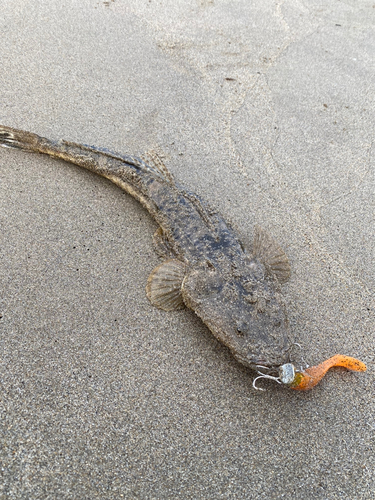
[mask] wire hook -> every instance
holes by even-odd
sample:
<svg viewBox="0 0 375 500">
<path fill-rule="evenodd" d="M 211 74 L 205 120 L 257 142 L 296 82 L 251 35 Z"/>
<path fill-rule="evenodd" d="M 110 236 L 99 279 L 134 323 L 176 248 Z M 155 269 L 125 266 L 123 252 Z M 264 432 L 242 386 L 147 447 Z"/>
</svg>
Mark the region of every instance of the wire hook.
<svg viewBox="0 0 375 500">
<path fill-rule="evenodd" d="M 254 379 L 253 382 L 253 388 L 256 390 L 265 391 L 267 390 L 256 386 L 256 381 L 263 378 L 273 380 L 277 382 L 278 384 L 282 384 L 281 383 L 280 377 L 275 377 L 264 373 L 258 370 L 257 369 L 257 373 L 260 375 Z M 257 368 L 269 369 L 267 367 L 261 366 L 257 366 Z"/>
<path fill-rule="evenodd" d="M 304 359 L 302 355 L 301 356 L 301 360 L 304 366 L 305 367 L 301 366 L 301 371 L 303 371 L 308 368 L 309 368 L 309 366 Z M 293 342 L 288 349 L 288 351 L 290 351 L 291 351 L 294 345 L 298 346 L 302 352 L 302 346 L 297 342 Z M 289 361 L 291 362 L 291 353 L 289 352 Z"/>
</svg>

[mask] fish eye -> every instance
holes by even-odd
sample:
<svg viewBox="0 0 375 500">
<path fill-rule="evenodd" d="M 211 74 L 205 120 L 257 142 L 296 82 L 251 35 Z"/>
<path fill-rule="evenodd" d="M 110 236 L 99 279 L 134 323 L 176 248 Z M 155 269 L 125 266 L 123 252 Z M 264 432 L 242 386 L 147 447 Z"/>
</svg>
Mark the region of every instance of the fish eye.
<svg viewBox="0 0 375 500">
<path fill-rule="evenodd" d="M 243 337 L 248 336 L 249 332 L 249 325 L 246 321 L 237 319 L 238 320 L 234 320 L 234 329 L 236 333 L 239 337 Z"/>
<path fill-rule="evenodd" d="M 240 325 L 237 325 L 236 330 L 237 335 L 240 336 L 244 336 L 244 326 Z"/>
</svg>

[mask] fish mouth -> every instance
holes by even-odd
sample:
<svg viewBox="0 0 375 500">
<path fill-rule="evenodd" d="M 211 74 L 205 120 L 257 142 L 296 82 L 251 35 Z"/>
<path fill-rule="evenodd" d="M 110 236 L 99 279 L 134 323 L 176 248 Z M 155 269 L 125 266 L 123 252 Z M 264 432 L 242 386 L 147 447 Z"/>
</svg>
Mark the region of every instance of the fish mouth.
<svg viewBox="0 0 375 500">
<path fill-rule="evenodd" d="M 279 367 L 279 366 L 264 360 L 258 360 L 256 363 L 255 367 L 255 371 L 258 373 L 265 373 L 268 375 L 278 375 Z"/>
<path fill-rule="evenodd" d="M 271 365 L 265 358 L 259 358 L 255 360 L 255 364 L 258 365 L 262 365 L 268 367 L 272 366 Z"/>
</svg>

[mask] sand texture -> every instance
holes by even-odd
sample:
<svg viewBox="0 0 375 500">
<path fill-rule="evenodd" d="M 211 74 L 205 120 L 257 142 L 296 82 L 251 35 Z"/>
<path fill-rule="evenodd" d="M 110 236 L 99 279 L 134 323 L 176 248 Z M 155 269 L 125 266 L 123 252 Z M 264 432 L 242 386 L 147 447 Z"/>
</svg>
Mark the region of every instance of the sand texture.
<svg viewBox="0 0 375 500">
<path fill-rule="evenodd" d="M 366 374 L 334 369 L 311 392 L 297 393 L 269 381 L 258 382 L 267 392 L 252 390 L 254 373 L 238 364 L 191 311 L 163 312 L 151 306 L 144 291 L 148 275 L 161 262 L 151 244 L 156 225 L 140 204 L 108 181 L 59 160 L 9 149 L 0 149 L 0 499 L 174 499 L 365 499 L 375 498 L 374 272 L 375 182 L 375 1 L 278 0 L 59 0 L 1 0 L 0 124 L 29 130 L 53 139 L 61 138 L 139 155 L 156 150 L 177 180 L 207 200 L 237 228 L 245 240 L 252 241 L 255 223 L 268 230 L 286 251 L 292 266 L 291 280 L 283 287 L 293 337 L 303 348 L 295 354 L 312 366 L 337 353 L 353 356 L 368 364 Z"/>
</svg>

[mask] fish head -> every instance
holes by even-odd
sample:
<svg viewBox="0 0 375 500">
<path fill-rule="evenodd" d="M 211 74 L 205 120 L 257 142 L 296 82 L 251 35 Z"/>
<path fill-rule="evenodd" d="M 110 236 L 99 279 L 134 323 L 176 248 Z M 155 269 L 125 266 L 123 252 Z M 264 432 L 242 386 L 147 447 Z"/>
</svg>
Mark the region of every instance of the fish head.
<svg viewBox="0 0 375 500">
<path fill-rule="evenodd" d="M 193 309 L 216 337 L 229 348 L 237 360 L 253 369 L 260 365 L 269 368 L 276 368 L 288 361 L 288 348 L 290 344 L 288 336 L 288 323 L 284 305 L 277 281 L 271 276 L 267 274 L 264 266 L 255 259 L 248 261 L 241 262 L 233 270 L 233 264 L 230 269 L 212 265 L 200 265 L 190 270 L 185 277 L 182 288 L 182 296 L 185 303 L 189 308 Z"/>
</svg>

